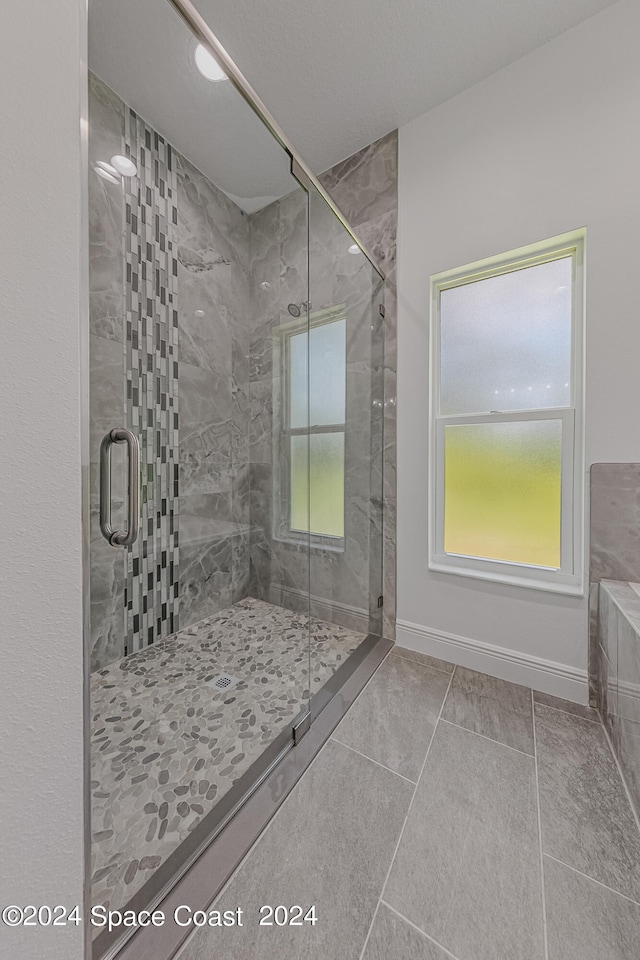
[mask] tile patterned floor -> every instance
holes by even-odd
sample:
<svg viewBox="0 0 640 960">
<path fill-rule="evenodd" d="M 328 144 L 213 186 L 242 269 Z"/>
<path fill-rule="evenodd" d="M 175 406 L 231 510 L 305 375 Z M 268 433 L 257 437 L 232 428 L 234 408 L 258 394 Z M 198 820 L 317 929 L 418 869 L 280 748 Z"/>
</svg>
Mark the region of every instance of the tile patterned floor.
<svg viewBox="0 0 640 960">
<path fill-rule="evenodd" d="M 254 599 L 247 599 L 171 637 L 92 675 L 92 902 L 120 909 L 287 725 L 297 716 L 308 696 L 320 688 L 364 638 L 361 633 L 311 619 L 285 609 Z M 207 683 L 224 672 L 239 680 L 227 691 L 216 690 Z"/>
<path fill-rule="evenodd" d="M 396 648 L 379 669 L 217 899 L 215 909 L 245 909 L 243 928 L 204 928 L 190 935 L 176 960 L 278 960 L 584 960 L 638 960 L 640 939 L 640 833 L 596 711 Z M 259 927 L 261 904 L 316 906 L 316 925 Z"/>
</svg>

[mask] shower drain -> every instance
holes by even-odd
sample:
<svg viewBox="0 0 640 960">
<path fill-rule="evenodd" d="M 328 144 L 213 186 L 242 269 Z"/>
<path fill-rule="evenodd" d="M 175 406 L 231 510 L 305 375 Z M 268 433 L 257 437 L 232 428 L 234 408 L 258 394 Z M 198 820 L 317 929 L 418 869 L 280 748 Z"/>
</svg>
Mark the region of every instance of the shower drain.
<svg viewBox="0 0 640 960">
<path fill-rule="evenodd" d="M 207 682 L 207 685 L 218 690 L 227 690 L 234 686 L 238 682 L 238 678 L 228 675 L 223 674 Z"/>
</svg>

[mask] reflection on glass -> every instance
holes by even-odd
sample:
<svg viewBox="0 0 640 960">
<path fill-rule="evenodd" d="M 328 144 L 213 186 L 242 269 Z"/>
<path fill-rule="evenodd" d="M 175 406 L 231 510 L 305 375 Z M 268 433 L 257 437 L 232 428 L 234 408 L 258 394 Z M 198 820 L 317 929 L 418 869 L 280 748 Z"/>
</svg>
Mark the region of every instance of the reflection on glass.
<svg viewBox="0 0 640 960">
<path fill-rule="evenodd" d="M 561 503 L 561 458 L 562 424 L 560 420 L 522 421 L 492 424 L 448 425 L 445 429 L 445 549 L 447 553 L 556 568 L 560 567 Z"/>
<path fill-rule="evenodd" d="M 566 406 L 570 404 L 571 322 L 572 258 L 563 258 L 444 290 L 440 294 L 441 339 L 441 414 L 445 416 L 465 413 L 533 409 Z"/>
</svg>

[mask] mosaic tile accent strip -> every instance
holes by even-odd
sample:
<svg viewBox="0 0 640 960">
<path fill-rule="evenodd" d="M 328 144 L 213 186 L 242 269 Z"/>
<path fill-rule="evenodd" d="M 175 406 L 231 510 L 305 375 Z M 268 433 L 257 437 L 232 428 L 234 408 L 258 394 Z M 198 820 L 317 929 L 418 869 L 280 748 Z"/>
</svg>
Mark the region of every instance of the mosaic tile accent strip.
<svg viewBox="0 0 640 960">
<path fill-rule="evenodd" d="M 306 698 L 317 691 L 365 638 L 363 634 L 317 620 L 308 621 L 305 616 L 260 600 L 245 599 L 173 636 L 92 675 L 92 902 L 120 909 L 281 732 L 298 715 Z M 230 691 L 217 691 L 208 683 L 223 672 L 239 680 Z"/>
<path fill-rule="evenodd" d="M 137 166 L 138 176 L 125 179 L 125 313 L 125 353 L 127 426 L 139 436 L 141 449 L 142 491 L 142 516 L 139 538 L 126 552 L 125 625 L 125 656 L 175 632 L 178 628 L 179 561 L 178 462 L 178 318 L 177 285 L 178 266 L 175 230 L 177 223 L 177 176 L 175 156 L 171 146 L 128 107 L 125 113 L 124 150 Z"/>
</svg>

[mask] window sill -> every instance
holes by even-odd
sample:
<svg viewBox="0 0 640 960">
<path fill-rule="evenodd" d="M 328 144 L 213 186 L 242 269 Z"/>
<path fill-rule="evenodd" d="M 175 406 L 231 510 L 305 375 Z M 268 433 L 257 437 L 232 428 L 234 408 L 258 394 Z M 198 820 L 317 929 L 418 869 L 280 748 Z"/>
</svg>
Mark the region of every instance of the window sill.
<svg viewBox="0 0 640 960">
<path fill-rule="evenodd" d="M 431 571 L 480 580 L 552 593 L 580 597 L 585 597 L 584 584 L 580 578 L 566 575 L 560 575 L 556 578 L 545 579 L 511 573 L 501 570 L 489 570 L 452 564 L 443 558 L 436 557 L 429 561 L 428 567 Z"/>
</svg>

